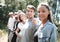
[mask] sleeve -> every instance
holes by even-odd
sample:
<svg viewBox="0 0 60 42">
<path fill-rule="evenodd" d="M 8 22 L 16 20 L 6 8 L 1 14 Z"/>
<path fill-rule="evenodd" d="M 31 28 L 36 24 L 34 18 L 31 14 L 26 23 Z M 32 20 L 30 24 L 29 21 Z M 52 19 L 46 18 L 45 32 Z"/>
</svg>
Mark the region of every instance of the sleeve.
<svg viewBox="0 0 60 42">
<path fill-rule="evenodd" d="M 47 36 L 46 41 L 49 42 L 56 42 L 57 40 L 57 30 L 55 26 L 52 25 L 48 25 L 50 26 L 47 26 L 46 32 L 47 30 Z"/>
<path fill-rule="evenodd" d="M 36 31 L 34 35 L 35 36 L 39 35 L 38 34 L 38 31 Z"/>
<path fill-rule="evenodd" d="M 49 42 L 51 37 L 52 31 L 53 33 L 53 28 L 55 28 L 51 25 L 47 25 L 45 29 L 46 37 L 45 38 L 46 42 Z M 44 34 L 43 33 L 43 35 L 44 35 Z"/>
<path fill-rule="evenodd" d="M 8 29 L 9 27 L 9 26 L 11 22 L 10 23 L 11 19 L 9 17 L 8 24 Z"/>
<path fill-rule="evenodd" d="M 21 31 L 19 33 L 20 36 L 23 36 L 24 32 L 22 29 L 21 22 L 20 24 L 19 22 L 18 27 Z"/>
<path fill-rule="evenodd" d="M 8 28 L 11 28 L 11 31 L 13 31 L 13 28 L 11 24 L 11 20 L 13 19 L 9 18 L 8 23 Z"/>
<path fill-rule="evenodd" d="M 58 32 L 56 26 L 54 26 L 53 31 L 51 35 L 50 42 L 57 42 L 57 36 Z"/>
<path fill-rule="evenodd" d="M 22 27 L 20 23 L 19 22 L 18 27 L 21 31 Z"/>
</svg>

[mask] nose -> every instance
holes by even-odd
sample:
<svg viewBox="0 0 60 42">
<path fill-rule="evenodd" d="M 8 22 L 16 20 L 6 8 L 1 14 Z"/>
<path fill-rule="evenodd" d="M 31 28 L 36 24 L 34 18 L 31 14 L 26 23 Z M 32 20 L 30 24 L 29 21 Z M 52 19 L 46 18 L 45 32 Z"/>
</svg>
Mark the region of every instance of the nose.
<svg viewBox="0 0 60 42">
<path fill-rule="evenodd" d="M 30 14 L 31 14 L 31 12 L 27 12 Z"/>
<path fill-rule="evenodd" d="M 37 14 L 42 15 L 42 12 L 39 12 L 41 13 L 39 13 Z"/>
<path fill-rule="evenodd" d="M 31 12 L 28 12 L 28 15 L 31 15 Z"/>
</svg>

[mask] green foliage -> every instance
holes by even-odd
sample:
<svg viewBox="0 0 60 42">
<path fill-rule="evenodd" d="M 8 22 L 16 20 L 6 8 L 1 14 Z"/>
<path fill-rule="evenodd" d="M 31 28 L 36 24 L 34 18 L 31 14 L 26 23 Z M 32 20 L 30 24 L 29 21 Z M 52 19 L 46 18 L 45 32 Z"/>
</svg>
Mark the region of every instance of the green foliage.
<svg viewBox="0 0 60 42">
<path fill-rule="evenodd" d="M 47 2 L 49 3 L 49 4 L 52 8 L 52 13 L 55 14 L 57 3 L 57 1 L 55 0 Z"/>
<path fill-rule="evenodd" d="M 8 13 L 6 6 L 2 6 L 0 9 L 0 29 L 6 28 L 5 27 L 7 23 L 8 17 L 7 15 Z"/>
<path fill-rule="evenodd" d="M 37 8 L 38 3 L 39 4 L 38 0 L 5 0 L 5 4 L 7 5 L 3 6 L 0 5 L 1 9 L 0 7 L 0 27 L 3 28 L 7 25 L 8 17 L 8 13 L 12 11 L 15 12 L 13 11 L 21 10 L 25 12 L 27 4 L 28 5 L 29 4 L 33 5 Z M 52 4 L 53 9 L 57 8 L 56 7 L 56 2 L 54 0 L 54 4 L 52 1 L 53 6 Z M 50 2 L 49 2 L 50 4 L 52 3 Z M 37 16 L 36 14 L 35 18 Z M 41 1 L 42 0 L 40 0 L 40 1 Z M 5 25 L 5 26 L 4 27 L 4 25 Z"/>
</svg>

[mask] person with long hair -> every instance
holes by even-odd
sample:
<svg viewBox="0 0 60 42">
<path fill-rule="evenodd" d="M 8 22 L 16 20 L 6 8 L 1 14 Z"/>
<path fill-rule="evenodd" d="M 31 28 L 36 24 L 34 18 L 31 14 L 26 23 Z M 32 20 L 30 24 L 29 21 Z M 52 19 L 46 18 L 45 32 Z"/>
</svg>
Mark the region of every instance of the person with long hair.
<svg viewBox="0 0 60 42">
<path fill-rule="evenodd" d="M 26 16 L 24 12 L 19 13 L 19 19 L 20 20 L 19 22 L 17 28 L 15 32 L 17 36 L 16 42 L 28 42 L 26 41 L 26 36 L 25 35 L 26 34 L 26 31 L 29 25 L 29 24 Z M 20 30 L 20 31 L 19 30 Z M 18 32 L 19 31 L 19 32 Z"/>
<path fill-rule="evenodd" d="M 41 22 L 41 23 L 39 27 L 34 35 L 35 37 L 37 34 L 38 38 L 38 42 L 57 42 L 57 29 L 54 23 L 53 23 L 50 11 L 48 3 L 40 3 L 37 8 L 39 18 Z"/>
</svg>

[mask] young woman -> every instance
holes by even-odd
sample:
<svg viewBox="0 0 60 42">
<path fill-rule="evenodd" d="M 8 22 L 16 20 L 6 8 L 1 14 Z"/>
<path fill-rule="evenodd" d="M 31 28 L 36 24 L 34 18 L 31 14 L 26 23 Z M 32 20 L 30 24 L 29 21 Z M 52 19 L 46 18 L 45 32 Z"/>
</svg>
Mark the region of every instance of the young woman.
<svg viewBox="0 0 60 42">
<path fill-rule="evenodd" d="M 39 17 L 39 18 L 41 21 L 41 23 L 39 27 L 34 36 L 36 36 L 37 34 L 38 38 L 38 42 L 57 42 L 57 29 L 53 22 L 52 23 L 51 15 L 49 7 L 47 3 L 42 3 L 38 5 L 37 9 Z"/>
<path fill-rule="evenodd" d="M 29 25 L 27 21 L 27 19 L 25 13 L 21 12 L 19 16 L 20 23 L 19 21 L 18 27 L 16 31 L 16 34 L 18 38 L 17 37 L 17 42 L 27 42 L 26 39 L 26 38 L 25 34 L 27 29 Z M 19 29 L 20 31 L 18 34 Z"/>
</svg>

